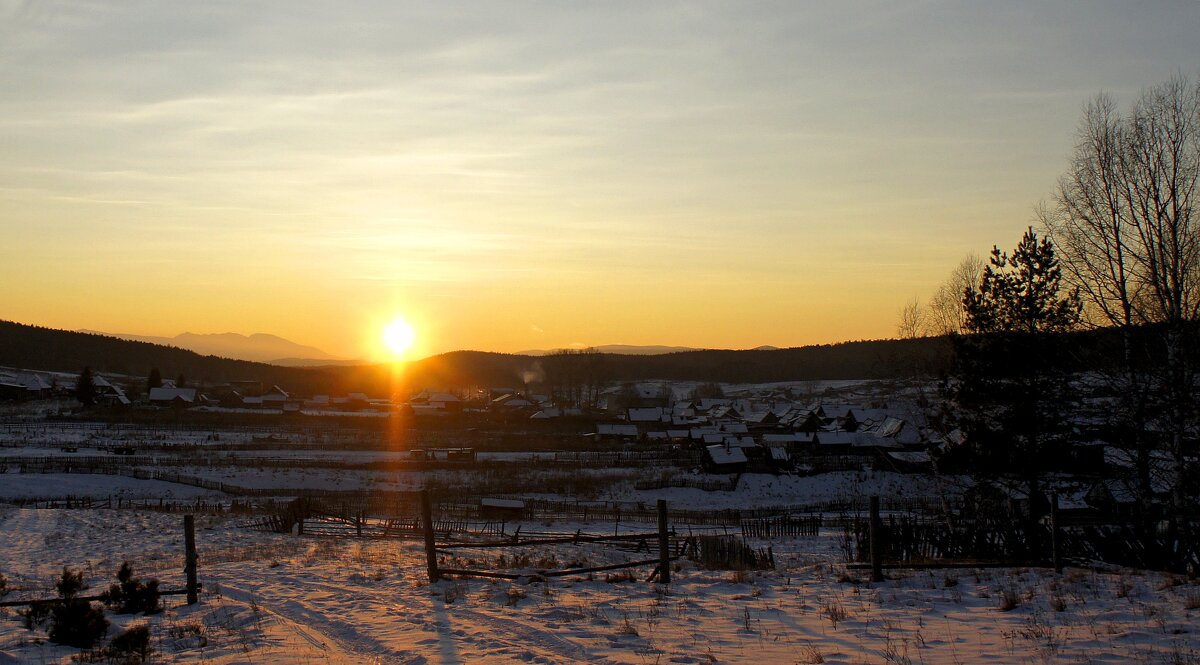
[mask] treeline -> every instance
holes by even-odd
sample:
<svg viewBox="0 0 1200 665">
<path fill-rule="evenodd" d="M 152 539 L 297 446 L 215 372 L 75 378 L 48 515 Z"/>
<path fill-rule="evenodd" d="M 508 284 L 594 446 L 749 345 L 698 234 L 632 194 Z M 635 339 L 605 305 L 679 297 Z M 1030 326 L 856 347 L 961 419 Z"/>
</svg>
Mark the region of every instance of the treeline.
<svg viewBox="0 0 1200 665">
<path fill-rule="evenodd" d="M 156 367 L 165 377 L 186 376 L 191 383 L 209 385 L 240 380 L 258 380 L 267 385 L 278 384 L 290 390 L 323 392 L 338 378 L 324 370 L 297 369 L 203 355 L 179 348 L 126 340 L 100 335 L 59 330 L 0 320 L 0 365 L 25 369 L 76 373 L 86 367 L 98 372 L 145 378 Z"/>
<path fill-rule="evenodd" d="M 895 340 L 860 341 L 774 350 L 698 350 L 650 356 L 591 353 L 570 357 L 532 356 L 474 351 L 454 351 L 400 366 L 370 365 L 342 367 L 294 368 L 202 355 L 182 349 L 109 337 L 0 321 L 0 366 L 76 373 L 86 366 L 103 373 L 145 377 L 155 367 L 166 377 L 186 376 L 192 385 L 209 385 L 242 380 L 259 380 L 267 387 L 276 384 L 297 395 L 365 393 L 374 397 L 402 394 L 427 388 L 457 390 L 494 387 L 547 389 L 566 372 L 568 382 L 576 381 L 573 370 L 559 366 L 571 362 L 587 363 L 586 382 L 606 387 L 640 379 L 732 383 L 757 383 L 806 380 L 936 378 L 949 372 L 954 355 L 950 336 Z M 1071 332 L 1069 365 L 1080 368 L 1096 367 L 1098 357 L 1110 356 L 1119 342 L 1112 331 Z"/>
</svg>

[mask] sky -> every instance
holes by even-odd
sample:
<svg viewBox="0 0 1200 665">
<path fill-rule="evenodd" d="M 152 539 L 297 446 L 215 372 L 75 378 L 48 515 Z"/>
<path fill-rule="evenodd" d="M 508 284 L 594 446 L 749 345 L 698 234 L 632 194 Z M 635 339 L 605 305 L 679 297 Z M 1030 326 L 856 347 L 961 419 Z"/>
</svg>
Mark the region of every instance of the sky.
<svg viewBox="0 0 1200 665">
<path fill-rule="evenodd" d="M 0 0 L 0 319 L 61 328 L 171 336 L 179 333 L 268 332 L 347 357 L 380 357 L 383 327 L 400 315 L 417 330 L 416 356 L 459 349 L 507 351 L 616 343 L 728 348 L 801 345 L 894 336 L 900 306 L 933 291 L 965 254 L 1013 246 L 1067 165 L 1082 105 L 1103 90 L 1125 104 L 1144 87 L 1200 71 L 1200 2 L 522 2 L 51 2 Z"/>
</svg>

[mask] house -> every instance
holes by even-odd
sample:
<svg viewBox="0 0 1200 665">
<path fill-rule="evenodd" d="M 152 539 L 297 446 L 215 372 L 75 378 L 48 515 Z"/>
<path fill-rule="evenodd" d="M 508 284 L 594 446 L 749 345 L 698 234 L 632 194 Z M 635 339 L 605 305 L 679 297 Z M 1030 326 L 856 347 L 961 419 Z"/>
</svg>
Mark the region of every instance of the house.
<svg viewBox="0 0 1200 665">
<path fill-rule="evenodd" d="M 197 391 L 193 388 L 175 388 L 157 387 L 150 390 L 148 398 L 151 405 L 164 406 L 173 406 L 178 408 L 189 407 L 195 405 L 197 398 Z"/>
<path fill-rule="evenodd" d="M 636 425 L 624 423 L 598 423 L 596 434 L 601 437 L 626 440 L 631 439 L 637 439 L 639 435 L 638 427 Z"/>
<path fill-rule="evenodd" d="M 493 498 L 481 498 L 480 503 L 480 518 L 494 520 L 513 520 L 525 518 L 525 502 L 520 500 Z"/>
<path fill-rule="evenodd" d="M 717 473 L 740 473 L 744 472 L 748 463 L 748 459 L 741 448 L 736 446 L 727 446 L 723 444 L 710 445 L 705 448 L 707 456 L 704 464 L 706 471 Z"/>
<path fill-rule="evenodd" d="M 282 408 L 282 405 L 290 399 L 289 394 L 277 385 L 273 385 L 270 389 L 261 395 L 261 402 L 263 406 L 270 408 Z"/>
<path fill-rule="evenodd" d="M 97 376 L 95 381 L 96 393 L 96 403 L 109 406 L 130 406 L 132 403 L 125 393 L 123 389 Z"/>
<path fill-rule="evenodd" d="M 23 400 L 48 397 L 52 391 L 52 386 L 40 375 L 28 372 L 6 373 L 0 373 L 0 399 Z M 97 374 L 94 378 L 99 378 Z"/>
<path fill-rule="evenodd" d="M 788 412 L 787 416 L 781 418 L 781 423 L 789 426 L 794 430 L 800 432 L 815 432 L 821 429 L 824 423 L 816 411 L 809 409 L 797 409 Z"/>
<path fill-rule="evenodd" d="M 928 452 L 920 451 L 886 451 L 885 458 L 891 468 L 902 473 L 923 473 L 932 471 L 932 457 Z"/>
<path fill-rule="evenodd" d="M 824 419 L 826 429 L 852 432 L 858 429 L 858 420 L 855 415 L 850 406 L 846 405 L 826 404 L 822 404 L 819 408 L 820 415 Z"/>
<path fill-rule="evenodd" d="M 463 400 L 452 393 L 423 390 L 409 400 L 411 406 L 415 409 L 420 406 L 422 411 L 437 411 L 449 413 L 461 412 L 463 408 Z"/>
<path fill-rule="evenodd" d="M 646 408 L 631 408 L 627 409 L 627 418 L 629 422 L 655 423 L 670 422 L 670 418 L 662 407 L 648 407 Z"/>
<path fill-rule="evenodd" d="M 509 393 L 496 398 L 491 401 L 491 407 L 496 410 L 503 411 L 515 411 L 529 409 L 533 409 L 535 404 L 517 393 Z"/>
<path fill-rule="evenodd" d="M 749 426 L 760 428 L 770 428 L 776 426 L 780 421 L 779 416 L 771 411 L 760 411 L 750 413 L 744 416 L 743 420 Z"/>
</svg>

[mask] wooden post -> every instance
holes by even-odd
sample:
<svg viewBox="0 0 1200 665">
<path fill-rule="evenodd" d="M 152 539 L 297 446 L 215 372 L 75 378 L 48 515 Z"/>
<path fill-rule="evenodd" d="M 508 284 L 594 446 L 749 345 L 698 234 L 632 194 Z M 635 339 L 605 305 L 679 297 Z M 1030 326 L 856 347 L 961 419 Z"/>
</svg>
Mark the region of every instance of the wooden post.
<svg viewBox="0 0 1200 665">
<path fill-rule="evenodd" d="M 660 498 L 657 503 L 659 558 L 660 573 L 659 578 L 660 582 L 664 584 L 669 584 L 671 580 L 669 543 L 667 502 Z"/>
<path fill-rule="evenodd" d="M 191 605 L 198 603 L 198 556 L 195 541 L 194 515 L 188 514 L 184 517 L 186 593 L 187 604 Z"/>
<path fill-rule="evenodd" d="M 426 553 L 428 575 L 430 582 L 436 582 L 440 579 L 436 549 L 434 528 L 432 516 L 431 500 L 427 489 L 423 489 L 420 494 L 421 506 L 421 516 L 424 538 L 424 545 Z"/>
<path fill-rule="evenodd" d="M 1057 492 L 1053 492 L 1051 497 L 1050 514 L 1051 536 L 1052 562 L 1056 573 L 1061 573 L 1063 568 L 1062 562 L 1059 517 L 1059 501 Z"/>
<path fill-rule="evenodd" d="M 883 558 L 882 527 L 880 516 L 880 500 L 878 496 L 871 496 L 869 500 L 869 533 L 872 582 L 880 582 L 884 581 L 882 569 Z"/>
</svg>

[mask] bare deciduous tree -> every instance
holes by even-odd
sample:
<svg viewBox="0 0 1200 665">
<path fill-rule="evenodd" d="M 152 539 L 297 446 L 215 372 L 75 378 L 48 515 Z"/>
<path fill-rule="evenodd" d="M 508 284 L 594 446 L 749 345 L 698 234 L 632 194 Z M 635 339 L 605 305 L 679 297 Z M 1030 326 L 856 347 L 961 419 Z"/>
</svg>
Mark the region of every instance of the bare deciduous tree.
<svg viewBox="0 0 1200 665">
<path fill-rule="evenodd" d="M 925 319 L 926 310 L 922 307 L 918 298 L 913 298 L 904 305 L 901 309 L 897 326 L 898 337 L 902 339 L 913 339 L 923 336 L 926 330 Z"/>
<path fill-rule="evenodd" d="M 1060 180 L 1051 203 L 1040 211 L 1043 223 L 1060 250 L 1067 278 L 1088 298 L 1088 317 L 1093 324 L 1119 327 L 1124 349 L 1122 392 L 1137 397 L 1156 392 L 1168 431 L 1176 469 L 1176 503 L 1182 505 L 1184 485 L 1183 439 L 1194 413 L 1195 370 L 1188 354 L 1200 308 L 1200 220 L 1194 207 L 1200 168 L 1200 83 L 1179 75 L 1143 92 L 1126 116 L 1119 113 L 1112 99 L 1102 93 L 1085 106 L 1075 152 L 1068 171 Z M 1151 373 L 1140 373 L 1135 366 L 1135 332 L 1157 330 L 1157 351 L 1164 361 Z M 1141 490 L 1149 490 L 1149 443 L 1136 444 Z M 1136 413 L 1135 431 L 1144 434 L 1146 419 L 1144 398 Z"/>
<path fill-rule="evenodd" d="M 966 255 L 934 293 L 927 306 L 926 329 L 928 335 L 942 335 L 955 334 L 962 331 L 966 320 L 963 305 L 964 294 L 977 288 L 987 264 L 978 254 L 972 252 Z"/>
<path fill-rule="evenodd" d="M 956 334 L 962 331 L 965 320 L 965 313 L 962 305 L 965 292 L 976 289 L 987 264 L 977 253 L 968 253 L 944 281 L 940 284 L 927 303 L 922 305 L 917 297 L 904 305 L 900 310 L 897 328 L 899 338 L 912 338 L 926 336 L 938 336 Z"/>
</svg>

